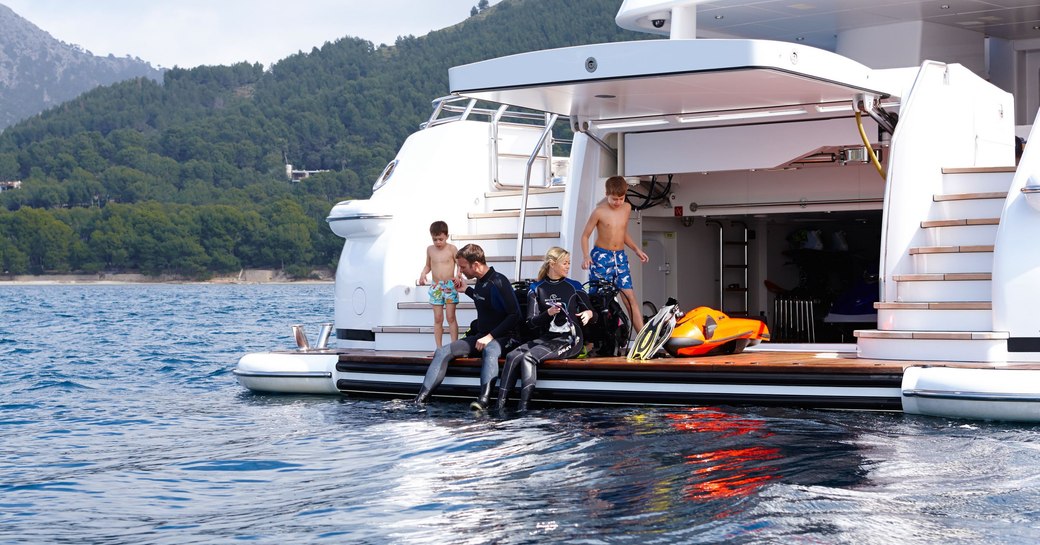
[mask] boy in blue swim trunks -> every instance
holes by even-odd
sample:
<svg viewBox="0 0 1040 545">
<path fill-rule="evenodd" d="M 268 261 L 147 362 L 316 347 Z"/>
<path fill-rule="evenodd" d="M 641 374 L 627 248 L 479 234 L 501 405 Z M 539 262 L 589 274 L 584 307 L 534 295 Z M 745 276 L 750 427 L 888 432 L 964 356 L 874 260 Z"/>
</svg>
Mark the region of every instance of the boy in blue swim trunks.
<svg viewBox="0 0 1040 545">
<path fill-rule="evenodd" d="M 593 211 L 584 229 L 581 239 L 583 258 L 582 268 L 590 270 L 590 280 L 606 280 L 617 286 L 622 292 L 624 302 L 635 331 L 640 331 L 644 327 L 641 308 L 633 288 L 628 258 L 624 249 L 626 245 L 634 251 L 642 263 L 648 262 L 648 257 L 634 242 L 628 233 L 627 226 L 632 207 L 625 199 L 627 184 L 622 176 L 612 176 L 605 181 L 606 197 Z M 597 232 L 594 247 L 589 252 L 589 238 L 593 231 Z"/>
<path fill-rule="evenodd" d="M 457 249 L 454 245 L 447 243 L 448 235 L 448 225 L 443 221 L 435 221 L 429 226 L 433 244 L 426 249 L 426 262 L 417 283 L 421 286 L 427 284 L 427 274 L 431 275 L 429 294 L 429 301 L 433 309 L 435 343 L 437 348 L 442 347 L 443 322 L 446 315 L 452 343 L 458 339 L 458 327 L 455 310 L 459 300 L 458 289 L 463 283 L 458 274 L 455 257 Z"/>
</svg>

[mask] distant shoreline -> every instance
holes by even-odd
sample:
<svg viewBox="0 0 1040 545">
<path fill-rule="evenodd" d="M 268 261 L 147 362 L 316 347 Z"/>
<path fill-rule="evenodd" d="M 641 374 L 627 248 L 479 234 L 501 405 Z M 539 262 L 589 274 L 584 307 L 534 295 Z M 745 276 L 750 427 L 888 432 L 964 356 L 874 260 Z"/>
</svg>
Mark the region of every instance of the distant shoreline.
<svg viewBox="0 0 1040 545">
<path fill-rule="evenodd" d="M 289 278 L 281 270 L 253 269 L 245 269 L 236 274 L 215 276 L 205 280 L 199 280 L 188 277 L 173 275 L 152 276 L 136 273 L 55 274 L 33 275 L 0 275 L 0 286 L 9 285 L 58 285 L 81 284 L 113 285 L 124 284 L 332 284 L 334 279 L 334 274 L 328 270 L 313 271 L 316 278 L 296 279 Z"/>
</svg>

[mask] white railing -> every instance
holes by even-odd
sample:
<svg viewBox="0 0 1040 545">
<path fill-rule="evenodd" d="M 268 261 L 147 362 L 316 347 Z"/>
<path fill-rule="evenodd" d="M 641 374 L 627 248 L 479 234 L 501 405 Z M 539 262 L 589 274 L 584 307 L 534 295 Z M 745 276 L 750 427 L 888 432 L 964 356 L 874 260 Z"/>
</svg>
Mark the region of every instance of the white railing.
<svg viewBox="0 0 1040 545">
<path fill-rule="evenodd" d="M 516 244 L 514 277 L 519 279 L 523 255 L 522 250 L 526 219 L 526 212 L 529 190 L 533 185 L 531 180 L 534 163 L 540 159 L 545 162 L 539 187 L 548 187 L 554 184 L 552 168 L 553 150 L 556 145 L 569 145 L 571 141 L 554 139 L 552 135 L 552 129 L 559 116 L 555 114 L 518 110 L 506 105 L 500 105 L 496 108 L 478 107 L 477 100 L 456 96 L 448 96 L 433 100 L 434 110 L 429 119 L 421 125 L 421 129 L 449 123 L 474 119 L 488 122 L 490 126 L 490 178 L 494 186 L 498 188 L 502 187 L 499 177 L 499 160 L 504 156 L 521 159 L 526 158 L 525 172 L 521 188 L 522 192 Z M 529 154 L 504 153 L 499 149 L 500 127 L 507 123 L 513 125 L 521 125 L 541 130 L 535 145 Z"/>
</svg>

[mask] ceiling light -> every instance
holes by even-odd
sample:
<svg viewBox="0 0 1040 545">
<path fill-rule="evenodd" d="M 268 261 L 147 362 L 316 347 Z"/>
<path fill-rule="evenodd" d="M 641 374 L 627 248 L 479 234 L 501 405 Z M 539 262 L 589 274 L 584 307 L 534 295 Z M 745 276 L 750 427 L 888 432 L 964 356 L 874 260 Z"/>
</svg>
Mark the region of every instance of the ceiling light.
<svg viewBox="0 0 1040 545">
<path fill-rule="evenodd" d="M 818 105 L 814 108 L 820 113 L 848 112 L 852 112 L 852 106 L 849 104 L 844 104 L 840 105 Z"/>
<path fill-rule="evenodd" d="M 642 119 L 644 120 L 610 121 L 603 123 L 597 121 L 595 124 L 598 129 L 605 129 L 628 128 L 663 125 L 668 124 L 668 121 L 661 119 Z"/>
<path fill-rule="evenodd" d="M 710 122 L 732 120 L 738 120 L 799 115 L 807 113 L 804 109 L 799 108 L 795 109 L 758 111 L 726 113 L 724 114 L 716 114 L 685 116 L 678 117 L 679 121 L 683 123 L 706 122 Z"/>
</svg>

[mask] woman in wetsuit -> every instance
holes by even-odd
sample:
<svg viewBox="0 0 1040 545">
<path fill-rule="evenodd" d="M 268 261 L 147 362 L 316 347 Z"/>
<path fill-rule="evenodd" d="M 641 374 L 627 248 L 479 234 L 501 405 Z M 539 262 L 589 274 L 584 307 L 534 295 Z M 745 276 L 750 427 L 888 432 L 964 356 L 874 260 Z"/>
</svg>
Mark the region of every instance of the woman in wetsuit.
<svg viewBox="0 0 1040 545">
<path fill-rule="evenodd" d="M 536 383 L 537 365 L 548 359 L 563 359 L 573 357 L 579 353 L 584 343 L 582 327 L 595 319 L 595 314 L 588 296 L 577 281 L 567 278 L 571 263 L 570 253 L 560 247 L 553 247 L 547 252 L 535 283 L 531 285 L 528 296 L 527 325 L 539 333 L 539 337 L 508 353 L 502 370 L 497 401 L 498 410 L 503 409 L 519 373 L 522 381 L 518 410 L 525 411 Z"/>
</svg>

